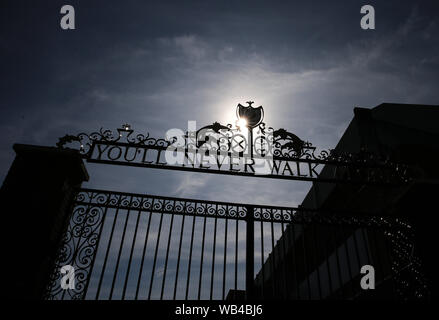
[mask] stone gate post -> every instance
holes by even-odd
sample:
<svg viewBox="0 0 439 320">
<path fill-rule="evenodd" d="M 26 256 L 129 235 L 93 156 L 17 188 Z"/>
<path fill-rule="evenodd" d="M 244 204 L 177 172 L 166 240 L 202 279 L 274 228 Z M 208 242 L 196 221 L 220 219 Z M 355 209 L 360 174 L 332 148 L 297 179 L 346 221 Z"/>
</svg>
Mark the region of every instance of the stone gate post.
<svg viewBox="0 0 439 320">
<path fill-rule="evenodd" d="M 2 219 L 2 258 L 5 269 L 2 284 L 2 294 L 11 299 L 42 299 L 52 270 L 62 235 L 67 225 L 75 190 L 83 181 L 87 181 L 89 177 L 82 159 L 76 150 L 30 145 L 16 144 L 12 147 L 17 154 L 12 164 L 0 190 L 0 195 Z"/>
</svg>

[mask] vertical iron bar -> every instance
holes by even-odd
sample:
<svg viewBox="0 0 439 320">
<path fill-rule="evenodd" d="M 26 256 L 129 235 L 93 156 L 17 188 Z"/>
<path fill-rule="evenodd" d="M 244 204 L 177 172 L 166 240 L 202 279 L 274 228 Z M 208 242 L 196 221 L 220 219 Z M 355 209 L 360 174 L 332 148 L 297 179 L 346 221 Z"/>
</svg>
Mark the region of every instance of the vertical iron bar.
<svg viewBox="0 0 439 320">
<path fill-rule="evenodd" d="M 116 223 L 118 217 L 119 207 L 117 207 L 110 234 L 109 242 L 105 255 L 102 271 L 100 277 L 96 294 L 95 300 L 97 300 L 99 297 L 100 292 L 104 274 L 105 274 L 106 264 L 107 266 L 108 257 L 111 245 L 115 227 Z"/>
<path fill-rule="evenodd" d="M 339 277 L 338 275 L 339 281 L 339 289 L 340 293 L 344 298 L 344 290 L 343 285 L 342 274 L 341 269 L 338 249 L 337 236 L 336 232 L 337 230 L 336 226 L 334 226 L 333 229 L 332 235 L 334 242 L 334 246 L 336 257 L 336 261 Z"/>
<path fill-rule="evenodd" d="M 357 274 L 360 272 L 361 266 L 361 261 L 359 253 L 357 241 L 356 234 L 357 229 L 353 228 L 353 232 L 352 233 L 354 244 L 354 248 L 356 255 L 358 265 L 358 269 L 356 271 L 355 269 L 355 274 Z M 353 288 L 354 294 L 355 296 L 357 291 L 358 293 L 358 287 L 354 285 Z"/>
<path fill-rule="evenodd" d="M 136 221 L 135 229 L 131 247 L 130 255 L 125 280 L 122 296 L 122 300 L 124 300 L 126 292 L 129 274 L 131 266 L 133 253 L 136 239 L 138 228 L 140 218 L 141 214 L 141 210 L 139 210 L 138 215 Z"/>
<path fill-rule="evenodd" d="M 145 255 L 148 242 L 150 226 L 151 225 L 151 221 L 153 210 L 155 200 L 154 198 L 151 202 L 151 205 L 148 220 L 148 224 L 145 236 L 145 241 L 144 246 L 142 252 L 142 256 L 141 263 L 139 271 L 138 282 L 136 287 L 136 291 L 135 298 L 137 301 L 141 280 L 144 263 Z"/>
<path fill-rule="evenodd" d="M 352 278 L 352 271 L 350 261 L 351 260 L 350 257 L 347 243 L 348 245 L 349 232 L 347 235 L 345 229 L 341 224 L 340 226 L 341 232 L 344 238 L 345 238 L 345 242 L 344 245 L 348 261 L 348 270 L 350 278 L 351 280 Z"/>
<path fill-rule="evenodd" d="M 302 241 L 303 253 L 305 269 L 305 273 L 308 289 L 308 299 L 310 300 L 312 299 L 311 294 L 310 275 L 310 273 L 308 263 L 308 258 L 306 246 L 305 227 L 304 223 L 302 223 Z"/>
<path fill-rule="evenodd" d="M 225 218 L 225 228 L 224 253 L 224 260 L 223 271 L 223 275 L 222 294 L 222 298 L 224 301 L 225 297 L 225 284 L 226 272 L 227 254 L 227 242 L 228 224 L 228 220 L 229 219 Z"/>
<path fill-rule="evenodd" d="M 173 212 L 171 215 L 171 219 L 169 233 L 168 237 L 166 254 L 165 261 L 163 277 L 161 291 L 160 300 L 164 299 L 163 298 L 164 289 L 165 285 L 167 270 L 168 260 L 169 254 L 170 244 L 172 233 L 174 217 L 175 214 Z M 174 211 L 176 200 L 172 200 L 174 201 L 173 210 Z"/>
<path fill-rule="evenodd" d="M 234 289 L 237 290 L 237 278 L 238 260 L 238 222 L 239 222 L 237 218 L 235 221 L 235 270 L 234 285 Z"/>
<path fill-rule="evenodd" d="M 287 279 L 287 269 L 286 262 L 287 264 L 286 257 L 286 250 L 285 239 L 286 235 L 285 231 L 284 218 L 283 211 L 281 211 L 281 216 L 282 218 L 281 223 L 281 227 L 282 233 L 281 231 L 282 245 L 282 252 L 283 256 L 282 261 L 283 268 L 282 273 L 283 271 L 284 286 L 283 285 L 284 291 L 284 299 L 287 299 L 289 294 L 289 283 Z"/>
<path fill-rule="evenodd" d="M 381 276 L 380 279 L 377 275 L 376 277 L 376 284 L 378 284 L 381 277 L 381 280 L 382 282 L 384 279 L 384 272 L 381 259 L 379 252 L 379 244 L 377 239 L 376 230 L 377 227 L 376 227 L 369 231 L 372 233 L 372 236 L 374 244 L 374 249 L 377 262 L 377 266 L 376 270 L 378 271 L 379 269 L 380 273 Z M 372 262 L 375 264 L 375 261 Z M 378 273 L 375 274 L 378 275 Z"/>
<path fill-rule="evenodd" d="M 201 253 L 200 270 L 199 280 L 198 295 L 198 300 L 200 300 L 201 292 L 202 279 L 203 267 L 204 252 L 205 240 L 206 221 L 206 216 L 204 216 L 203 226 L 202 243 Z M 207 213 L 207 210 L 206 211 Z"/>
<path fill-rule="evenodd" d="M 357 239 L 356 235 L 356 231 L 354 228 L 353 233 L 353 238 L 355 250 L 358 264 L 359 268 L 361 268 L 361 261 L 359 253 Z"/>
<path fill-rule="evenodd" d="M 122 253 L 124 241 L 126 233 L 127 225 L 129 217 L 130 209 L 128 209 L 126 215 L 122 237 L 120 245 L 117 259 L 116 266 L 114 273 L 111 287 L 109 300 L 111 300 L 113 295 L 114 288 L 115 282 L 116 279 L 119 266 L 121 254 Z M 132 201 L 132 195 L 130 199 L 130 205 Z"/>
<path fill-rule="evenodd" d="M 261 297 L 259 298 L 263 299 L 264 297 L 265 276 L 264 257 L 265 250 L 264 245 L 264 239 L 263 226 L 263 222 L 261 219 L 260 224 L 261 242 L 261 268 L 262 274 L 261 293 Z"/>
<path fill-rule="evenodd" d="M 348 270 L 349 278 L 348 283 L 350 287 L 352 290 L 352 279 L 353 281 L 351 265 L 350 261 L 350 257 L 348 247 L 348 240 L 349 234 L 347 238 L 345 230 L 341 224 L 339 227 L 343 238 L 345 238 L 344 242 L 343 246 L 344 244 L 346 254 Z M 351 289 L 350 292 L 351 290 L 351 294 L 353 293 Z M 348 288 L 349 290 L 349 287 Z"/>
<path fill-rule="evenodd" d="M 271 209 L 270 214 L 271 235 L 271 239 L 272 253 L 271 251 L 272 259 L 272 264 L 271 262 L 272 270 L 271 278 L 272 280 L 272 298 L 275 299 L 277 290 L 276 279 L 275 262 L 276 264 L 275 255 L 274 239 L 273 214 L 273 209 Z"/>
<path fill-rule="evenodd" d="M 292 249 L 291 247 L 292 253 L 292 263 L 295 272 L 294 275 L 296 287 L 296 291 L 297 299 L 299 300 L 301 299 L 300 290 L 299 274 L 297 265 L 296 260 L 297 255 L 296 252 L 295 243 L 296 239 L 295 230 L 295 225 L 293 220 L 293 216 L 292 215 L 291 220 L 292 221 L 290 225 L 291 229 L 291 239 Z"/>
<path fill-rule="evenodd" d="M 322 295 L 321 282 L 319 266 L 318 257 L 318 247 L 316 247 L 317 237 L 316 239 L 315 230 L 315 225 L 313 224 L 310 225 L 310 230 L 312 237 L 313 241 L 314 253 L 314 259 L 316 271 L 318 287 L 319 294 L 319 298 L 320 300 L 322 299 Z"/>
<path fill-rule="evenodd" d="M 327 229 L 327 226 L 325 229 L 325 243 L 326 259 L 326 263 L 328 275 L 329 291 L 329 298 L 333 293 L 332 280 L 330 264 L 330 258 L 331 254 L 329 241 L 328 237 L 330 237 L 330 229 Z M 327 234 L 326 232 L 327 230 Z"/>
<path fill-rule="evenodd" d="M 185 219 L 185 215 L 183 215 L 181 229 L 180 235 L 179 246 L 177 262 L 175 280 L 174 287 L 173 300 L 177 299 L 176 298 L 176 293 L 178 282 L 178 278 L 180 262 L 181 253 L 182 241 L 183 236 Z"/>
<path fill-rule="evenodd" d="M 192 255 L 193 247 L 194 232 L 196 219 L 196 217 L 194 214 L 193 219 L 191 235 L 190 250 L 189 254 L 188 269 L 187 280 L 186 287 L 185 300 L 187 300 L 189 287 L 191 270 Z M 196 204 L 195 202 L 195 207 L 194 212 L 196 212 Z"/>
<path fill-rule="evenodd" d="M 253 159 L 253 128 L 248 128 L 248 130 L 250 134 L 250 139 L 249 143 L 250 151 L 250 158 Z"/>
<path fill-rule="evenodd" d="M 163 212 L 160 213 L 159 230 L 156 241 L 156 245 L 154 255 L 153 265 L 151 275 L 149 289 L 148 296 L 148 300 L 150 300 L 152 289 L 154 277 L 155 270 L 157 258 L 157 254 L 158 252 L 160 239 L 161 233 L 162 224 L 163 220 Z M 163 200 L 162 207 L 162 211 L 164 210 L 165 204 L 165 200 Z"/>
<path fill-rule="evenodd" d="M 253 298 L 254 280 L 254 207 L 249 206 L 247 207 L 246 226 L 246 298 L 249 299 Z"/>
<path fill-rule="evenodd" d="M 213 294 L 213 282 L 214 278 L 215 262 L 216 241 L 217 223 L 217 216 L 215 216 L 214 221 L 214 240 L 213 245 L 212 264 L 211 274 L 210 293 L 210 300 L 212 300 Z M 217 209 L 216 212 L 217 214 Z"/>
<path fill-rule="evenodd" d="M 365 228 L 363 227 L 361 228 L 362 234 L 362 236 L 366 252 L 367 258 L 367 260 L 368 264 L 372 264 L 372 262 L 370 252 L 370 247 L 368 237 L 366 235 Z"/>
</svg>

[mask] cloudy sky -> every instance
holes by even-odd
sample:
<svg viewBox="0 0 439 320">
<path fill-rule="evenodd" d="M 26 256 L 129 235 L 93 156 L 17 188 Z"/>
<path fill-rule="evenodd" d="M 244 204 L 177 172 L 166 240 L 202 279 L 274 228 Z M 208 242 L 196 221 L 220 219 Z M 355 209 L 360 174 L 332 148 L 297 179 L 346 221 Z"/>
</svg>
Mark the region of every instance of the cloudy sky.
<svg viewBox="0 0 439 320">
<path fill-rule="evenodd" d="M 438 104 L 439 62 L 439 5 L 433 1 L 228 1 L 217 1 L 30 1 L 2 1 L 0 15 L 1 76 L 0 89 L 0 176 L 3 180 L 14 157 L 13 142 L 54 146 L 58 138 L 68 133 L 90 132 L 102 128 L 115 129 L 123 123 L 130 123 L 137 132 L 162 138 L 169 128 L 187 128 L 187 120 L 196 120 L 200 125 L 235 122 L 235 106 L 250 99 L 265 109 L 265 123 L 276 128 L 286 128 L 319 147 L 334 147 L 352 118 L 354 106 L 373 107 L 384 102 L 424 104 Z M 92 180 L 84 186 L 163 195 L 266 204 L 289 205 L 299 204 L 310 187 L 307 183 L 244 178 L 180 172 L 165 172 L 158 170 L 87 165 Z M 60 7 L 65 4 L 74 5 L 76 15 L 76 30 L 60 29 Z M 360 29 L 360 7 L 365 4 L 373 5 L 376 12 L 376 30 Z"/>
<path fill-rule="evenodd" d="M 160 138 L 171 128 L 187 129 L 187 120 L 196 120 L 201 127 L 219 120 L 223 124 L 235 122 L 235 105 L 251 100 L 265 108 L 265 123 L 275 128 L 285 128 L 323 149 L 334 147 L 353 116 L 353 108 L 358 106 L 371 108 L 384 102 L 439 105 L 439 4 L 437 0 L 409 1 L 225 1 L 42 1 L 2 0 L 0 6 L 0 178 L 2 182 L 15 156 L 11 145 L 18 143 L 54 146 L 59 138 L 68 133 L 91 132 L 101 128 L 116 129 L 123 123 L 130 123 L 135 131 Z M 83 186 L 157 195 L 275 205 L 299 205 L 309 189 L 309 183 L 148 169 L 86 164 L 91 180 Z M 362 30 L 360 26 L 360 7 L 366 4 L 375 6 L 376 30 Z M 75 7 L 76 30 L 60 29 L 60 9 L 65 3 Z M 102 265 L 102 258 L 97 258 L 97 265 Z M 117 229 L 116 240 L 121 230 Z"/>
</svg>

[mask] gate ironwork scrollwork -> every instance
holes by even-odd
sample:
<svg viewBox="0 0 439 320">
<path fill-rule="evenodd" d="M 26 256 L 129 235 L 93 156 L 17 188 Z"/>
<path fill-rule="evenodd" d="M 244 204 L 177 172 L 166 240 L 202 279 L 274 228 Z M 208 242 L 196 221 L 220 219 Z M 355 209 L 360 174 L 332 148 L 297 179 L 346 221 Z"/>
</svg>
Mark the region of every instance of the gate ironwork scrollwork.
<svg viewBox="0 0 439 320">
<path fill-rule="evenodd" d="M 333 149 L 318 151 L 313 144 L 284 129 L 267 128 L 263 121 L 263 109 L 251 107 L 251 101 L 248 107 L 238 106 L 238 120 L 235 126 L 229 124 L 223 125 L 218 122 L 200 128 L 199 130 L 173 135 L 165 139 L 152 138 L 149 134 L 135 134 L 133 129 L 128 123 L 114 131 L 101 129 L 89 134 L 67 135 L 59 139 L 57 146 L 63 148 L 74 142 L 79 142 L 79 153 L 89 162 L 189 171 L 296 180 L 347 183 L 395 185 L 408 183 L 422 174 L 419 169 L 402 163 L 397 163 L 388 158 L 383 158 L 363 148 L 357 153 L 337 151 Z M 182 155 L 179 161 L 169 162 L 167 156 L 168 152 L 176 152 Z M 332 173 L 320 176 L 323 166 L 330 168 Z M 204 166 L 203 157 L 208 154 L 209 166 Z M 257 171 L 257 164 L 260 160 L 265 169 Z M 245 128 L 239 121 L 246 117 L 248 122 Z M 240 165 L 235 166 L 233 157 L 240 161 Z"/>
</svg>

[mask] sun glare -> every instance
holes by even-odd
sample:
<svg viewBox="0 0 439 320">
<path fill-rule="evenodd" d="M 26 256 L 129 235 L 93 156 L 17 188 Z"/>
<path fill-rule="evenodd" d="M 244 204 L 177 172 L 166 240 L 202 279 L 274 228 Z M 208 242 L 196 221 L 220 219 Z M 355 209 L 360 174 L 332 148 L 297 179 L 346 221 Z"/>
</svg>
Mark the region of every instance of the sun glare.
<svg viewBox="0 0 439 320">
<path fill-rule="evenodd" d="M 246 128 L 247 124 L 247 120 L 243 118 L 240 118 L 237 122 L 237 126 L 241 128 Z"/>
</svg>

